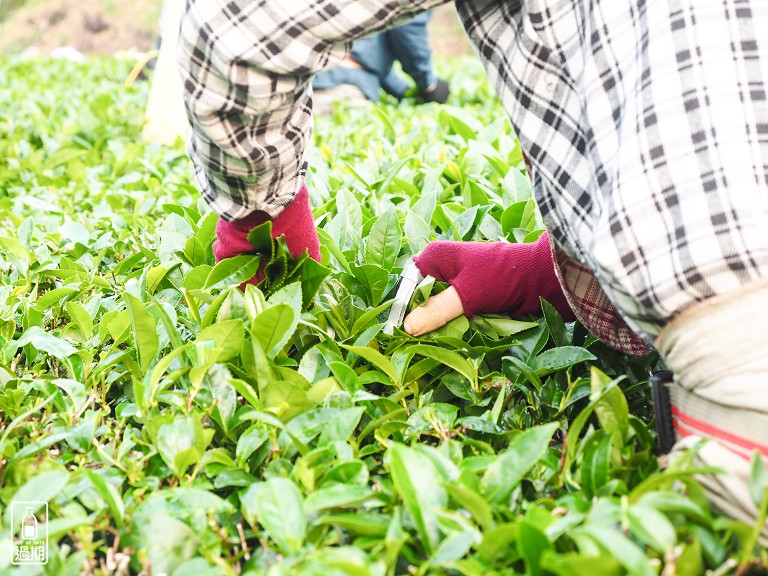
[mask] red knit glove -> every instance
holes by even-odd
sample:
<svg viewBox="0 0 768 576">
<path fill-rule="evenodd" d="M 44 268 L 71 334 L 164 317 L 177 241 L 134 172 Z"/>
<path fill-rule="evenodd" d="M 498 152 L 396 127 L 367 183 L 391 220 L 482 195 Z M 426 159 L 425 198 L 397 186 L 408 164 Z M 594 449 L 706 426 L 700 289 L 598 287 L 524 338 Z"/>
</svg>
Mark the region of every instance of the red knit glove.
<svg viewBox="0 0 768 576">
<path fill-rule="evenodd" d="M 248 240 L 248 234 L 253 228 L 270 220 L 272 221 L 272 235 L 276 238 L 284 234 L 290 252 L 295 257 L 299 257 L 303 252 L 308 251 L 310 258 L 320 261 L 319 241 L 311 210 L 307 188 L 303 185 L 298 195 L 277 217 L 271 219 L 264 211 L 255 211 L 243 219 L 231 222 L 220 219 L 217 224 L 216 231 L 217 240 L 212 244 L 216 262 L 241 254 L 253 253 L 253 246 Z M 245 283 L 256 284 L 263 279 L 264 262 L 255 277 Z"/>
<path fill-rule="evenodd" d="M 544 232 L 535 243 L 517 244 L 505 242 L 464 242 L 440 241 L 431 243 L 414 260 L 421 273 L 450 284 L 461 302 L 458 307 L 451 302 L 451 291 L 442 299 L 447 305 L 442 304 L 439 299 L 435 310 L 429 312 L 430 302 L 425 306 L 430 318 L 422 318 L 418 314 L 406 322 L 406 331 L 418 335 L 437 328 L 462 312 L 470 317 L 480 313 L 506 313 L 515 318 L 541 311 L 539 296 L 551 303 L 567 322 L 576 319 L 556 278 L 548 232 Z M 441 298 L 442 294 L 432 298 Z"/>
</svg>

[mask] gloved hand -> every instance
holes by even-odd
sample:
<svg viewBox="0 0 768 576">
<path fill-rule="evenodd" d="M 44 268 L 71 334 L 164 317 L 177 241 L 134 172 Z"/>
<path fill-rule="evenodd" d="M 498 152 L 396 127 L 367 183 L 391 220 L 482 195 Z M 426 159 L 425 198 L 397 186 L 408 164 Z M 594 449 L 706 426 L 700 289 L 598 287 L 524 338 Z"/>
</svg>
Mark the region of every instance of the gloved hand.
<svg viewBox="0 0 768 576">
<path fill-rule="evenodd" d="M 310 258 L 320 261 L 319 241 L 311 210 L 307 188 L 303 185 L 298 195 L 278 216 L 271 218 L 264 212 L 256 211 L 243 219 L 231 222 L 220 219 L 217 224 L 216 231 L 217 240 L 212 244 L 216 262 L 241 254 L 253 253 L 253 246 L 248 240 L 248 234 L 253 228 L 270 220 L 272 221 L 272 234 L 274 238 L 284 235 L 291 254 L 296 257 L 308 250 Z M 254 277 L 245 283 L 257 284 L 263 277 L 263 269 L 264 263 Z"/>
<path fill-rule="evenodd" d="M 426 102 L 434 102 L 440 104 L 444 104 L 447 100 L 450 94 L 450 88 L 448 82 L 442 78 L 438 78 L 434 85 L 426 89 L 421 91 L 421 97 Z"/>
<path fill-rule="evenodd" d="M 574 315 L 563 293 L 555 273 L 548 233 L 544 232 L 535 243 L 517 244 L 505 242 L 468 242 L 438 241 L 430 244 L 413 260 L 421 273 L 450 284 L 449 289 L 429 299 L 425 305 L 414 310 L 404 320 L 404 330 L 415 337 L 436 329 L 463 313 L 470 317 L 480 313 L 507 313 L 516 318 L 540 311 L 540 296 L 553 305 L 566 321 L 575 320 Z"/>
</svg>

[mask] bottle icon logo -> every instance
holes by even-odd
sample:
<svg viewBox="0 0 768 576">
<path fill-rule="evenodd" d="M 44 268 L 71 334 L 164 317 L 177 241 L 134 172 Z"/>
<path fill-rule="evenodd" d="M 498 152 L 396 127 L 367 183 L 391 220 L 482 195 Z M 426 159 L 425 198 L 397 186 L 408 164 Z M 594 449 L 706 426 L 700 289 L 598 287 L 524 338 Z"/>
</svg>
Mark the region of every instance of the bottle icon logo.
<svg viewBox="0 0 768 576">
<path fill-rule="evenodd" d="M 47 501 L 12 501 L 10 505 L 10 538 L 13 549 L 11 560 L 12 565 L 43 565 L 48 563 L 49 538 L 48 529 L 49 510 Z"/>
<path fill-rule="evenodd" d="M 38 532 L 38 521 L 33 512 L 33 508 L 27 506 L 26 512 L 22 520 L 22 539 L 27 540 L 36 540 Z"/>
</svg>

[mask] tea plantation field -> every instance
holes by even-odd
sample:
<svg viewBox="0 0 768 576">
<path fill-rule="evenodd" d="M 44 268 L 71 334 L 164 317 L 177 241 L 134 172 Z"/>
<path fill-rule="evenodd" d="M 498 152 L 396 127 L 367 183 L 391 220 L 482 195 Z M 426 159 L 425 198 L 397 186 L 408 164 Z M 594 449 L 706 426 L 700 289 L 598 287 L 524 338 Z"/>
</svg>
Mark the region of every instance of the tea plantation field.
<svg viewBox="0 0 768 576">
<path fill-rule="evenodd" d="M 295 259 L 262 228 L 251 235 L 258 254 L 214 263 L 211 247 L 216 219 L 199 198 L 182 142 L 171 148 L 142 144 L 140 132 L 148 85 L 122 86 L 131 64 L 106 58 L 73 62 L 16 59 L 0 61 L 0 471 L 0 574 L 201 576 L 242 574 L 352 576 L 453 574 L 469 576 L 743 574 L 767 560 L 754 528 L 719 516 L 709 509 L 687 458 L 661 469 L 655 448 L 648 376 L 660 367 L 657 356 L 635 360 L 615 353 L 543 302 L 541 315 L 518 321 L 492 316 L 460 318 L 426 338 L 381 333 L 403 262 L 433 239 L 533 241 L 543 231 L 517 142 L 501 108 L 474 61 L 442 63 L 454 90 L 448 106 L 384 103 L 378 108 L 344 110 L 317 120 L 308 179 L 324 261 Z M 13 566 L 18 559 L 10 511 L 15 503 L 32 501 L 48 536 L 47 565 Z M 237 288 L 266 260 L 267 279 L 260 287 Z M 414 306 L 445 286 L 424 282 L 414 296 Z M 759 502 L 761 477 L 754 478 L 754 493 Z"/>
</svg>

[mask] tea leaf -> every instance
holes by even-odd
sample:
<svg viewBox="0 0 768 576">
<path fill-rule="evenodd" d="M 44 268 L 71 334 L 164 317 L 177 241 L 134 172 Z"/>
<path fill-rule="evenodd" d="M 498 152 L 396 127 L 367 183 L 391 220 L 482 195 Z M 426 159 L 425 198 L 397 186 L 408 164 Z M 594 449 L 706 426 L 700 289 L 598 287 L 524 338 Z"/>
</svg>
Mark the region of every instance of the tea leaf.
<svg viewBox="0 0 768 576">
<path fill-rule="evenodd" d="M 45 332 L 40 328 L 36 326 L 32 326 L 24 332 L 20 339 L 16 343 L 17 348 L 30 344 L 37 349 L 48 353 L 62 360 L 72 355 L 76 354 L 77 350 L 70 344 L 64 340 Z"/>
<path fill-rule="evenodd" d="M 353 353 L 354 353 L 369 361 L 374 366 L 386 374 L 390 379 L 393 385 L 400 386 L 400 381 L 396 370 L 390 359 L 372 348 L 361 346 L 353 346 L 343 345 L 342 347 Z"/>
<path fill-rule="evenodd" d="M 269 357 L 274 357 L 287 342 L 298 324 L 298 315 L 290 305 L 284 304 L 278 304 L 260 313 L 254 320 L 250 329 L 252 335 Z"/>
<path fill-rule="evenodd" d="M 559 347 L 544 351 L 535 358 L 534 366 L 536 373 L 539 377 L 552 373 L 586 361 L 593 361 L 597 359 L 592 353 L 583 348 L 568 346 Z"/>
<path fill-rule="evenodd" d="M 496 503 L 504 501 L 530 470 L 545 454 L 550 441 L 558 426 L 556 422 L 532 428 L 521 433 L 511 441 L 507 450 L 492 462 L 482 477 L 481 485 L 487 501 Z"/>
<path fill-rule="evenodd" d="M 397 215 L 393 207 L 389 207 L 376 221 L 367 238 L 366 247 L 366 262 L 377 265 L 388 272 L 392 270 L 400 251 L 402 236 Z"/>
<path fill-rule="evenodd" d="M 750 494 L 756 506 L 760 507 L 768 496 L 768 469 L 759 453 L 755 452 L 751 461 L 749 482 Z"/>
<path fill-rule="evenodd" d="M 439 476 L 431 461 L 420 456 L 415 450 L 399 444 L 393 444 L 390 449 L 390 470 L 395 487 L 415 523 L 420 538 L 427 553 L 431 553 L 438 543 L 437 512 L 445 506 L 447 498 Z"/>
<path fill-rule="evenodd" d="M 40 504 L 51 500 L 62 491 L 69 481 L 71 475 L 67 472 L 62 470 L 53 470 L 42 472 L 31 478 L 22 486 L 18 489 L 8 503 L 9 508 L 14 502 L 36 502 L 33 512 L 37 512 L 40 508 Z"/>
<path fill-rule="evenodd" d="M 294 483 L 284 478 L 272 478 L 266 481 L 253 484 L 240 499 L 243 507 L 243 513 L 251 525 L 255 527 L 257 523 L 261 525 L 283 554 L 291 554 L 299 551 L 306 537 L 307 527 L 303 501 L 300 492 Z"/>
<path fill-rule="evenodd" d="M 203 289 L 212 290 L 240 284 L 254 277 L 259 268 L 260 262 L 260 256 L 245 255 L 241 255 L 222 260 L 211 270 L 206 279 Z"/>
<path fill-rule="evenodd" d="M 610 554 L 633 576 L 651 576 L 655 573 L 648 560 L 639 547 L 618 531 L 607 528 L 590 526 L 579 530 L 594 540 L 602 550 Z"/>
<path fill-rule="evenodd" d="M 601 395 L 600 400 L 596 403 L 594 408 L 603 429 L 609 433 L 618 432 L 625 440 L 629 433 L 629 411 L 626 399 L 619 386 L 615 386 Z M 594 367 L 591 372 L 591 384 L 593 396 L 599 394 L 610 384 L 611 380 Z"/>
<path fill-rule="evenodd" d="M 460 373 L 469 380 L 473 389 L 477 389 L 477 383 L 478 377 L 477 370 L 473 364 L 462 357 L 458 353 L 438 347 L 422 344 L 415 344 L 405 347 L 401 352 L 402 354 L 409 355 L 415 354 L 436 360 Z"/>
<path fill-rule="evenodd" d="M 674 528 L 665 515 L 652 508 L 639 505 L 628 507 L 626 514 L 630 529 L 635 536 L 655 549 L 661 554 L 664 554 L 676 544 L 677 539 Z"/>
<path fill-rule="evenodd" d="M 200 419 L 194 416 L 178 416 L 170 423 L 160 426 L 157 433 L 157 449 L 163 459 L 176 476 L 181 477 L 188 467 L 198 463 L 201 459 L 207 444 Z"/>
<path fill-rule="evenodd" d="M 201 331 L 198 335 L 196 341 L 201 342 L 208 340 L 212 341 L 217 351 L 217 358 L 220 363 L 231 359 L 239 354 L 242 348 L 244 341 L 245 328 L 242 321 L 238 319 L 231 319 L 209 326 Z"/>
<path fill-rule="evenodd" d="M 157 333 L 157 324 L 153 316 L 147 311 L 145 305 L 137 298 L 127 293 L 123 296 L 130 315 L 131 325 L 133 333 L 134 342 L 137 348 L 139 362 L 142 372 L 146 373 L 150 367 L 159 348 L 159 341 Z"/>
</svg>

